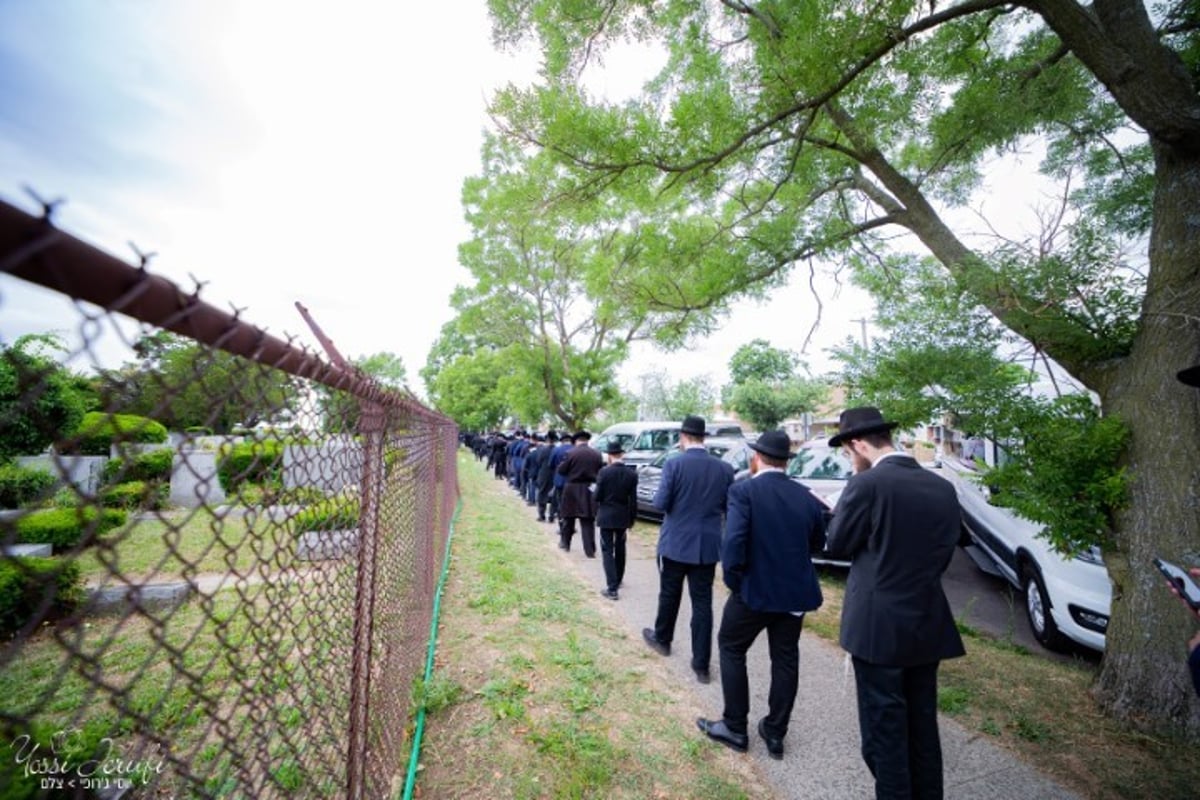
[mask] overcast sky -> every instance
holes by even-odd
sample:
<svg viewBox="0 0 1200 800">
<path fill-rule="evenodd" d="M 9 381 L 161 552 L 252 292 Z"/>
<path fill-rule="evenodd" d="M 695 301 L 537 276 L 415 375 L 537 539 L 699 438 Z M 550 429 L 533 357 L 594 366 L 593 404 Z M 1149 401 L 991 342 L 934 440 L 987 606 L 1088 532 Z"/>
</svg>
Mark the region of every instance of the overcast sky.
<svg viewBox="0 0 1200 800">
<path fill-rule="evenodd" d="M 478 172 L 486 99 L 498 84 L 532 80 L 536 61 L 494 51 L 484 0 L 424 4 L 361 0 L 334 3 L 221 0 L 0 0 L 0 198 L 32 211 L 37 207 L 20 189 L 27 184 L 46 198 L 67 198 L 55 221 L 64 229 L 121 257 L 133 258 L 128 242 L 157 253 L 152 270 L 190 289 L 193 276 L 207 283 L 201 297 L 216 306 L 245 308 L 243 318 L 278 335 L 297 334 L 301 342 L 317 346 L 293 303 L 304 305 L 348 358 L 386 350 L 401 355 L 414 389 L 424 392 L 417 375 L 441 326 L 451 318 L 450 292 L 470 277 L 457 263 L 457 246 L 468 236 L 459 200 L 463 178 Z M 706 373 L 722 384 L 733 350 L 755 337 L 799 352 L 816 310 L 800 269 L 792 285 L 767 306 L 742 303 L 720 335 L 669 357 L 643 349 L 620 373 L 629 388 L 643 372 L 665 368 L 676 380 Z M 7 343 L 22 333 L 78 327 L 79 312 L 16 280 L 0 275 L 0 339 Z M 857 293 L 826 290 L 822 332 L 804 357 L 818 370 L 830 367 L 822 348 L 859 334 L 869 306 Z M 595 85 L 615 95 L 634 90 L 639 54 L 635 50 L 609 60 L 611 74 Z M 110 337 L 105 354 L 119 353 Z"/>
</svg>

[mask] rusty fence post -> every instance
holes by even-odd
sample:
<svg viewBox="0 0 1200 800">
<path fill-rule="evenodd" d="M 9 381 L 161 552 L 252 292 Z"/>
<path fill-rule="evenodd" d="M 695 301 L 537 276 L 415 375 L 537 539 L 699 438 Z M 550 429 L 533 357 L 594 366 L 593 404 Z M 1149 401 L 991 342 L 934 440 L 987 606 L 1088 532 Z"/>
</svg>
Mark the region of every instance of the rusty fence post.
<svg viewBox="0 0 1200 800">
<path fill-rule="evenodd" d="M 360 500 L 358 561 L 356 587 L 347 760 L 347 799 L 352 800 L 367 797 L 371 675 L 376 583 L 379 501 L 383 475 L 383 442 L 386 429 L 386 413 L 379 404 L 364 400 L 361 404 L 359 431 L 363 437 L 363 467 Z"/>
</svg>

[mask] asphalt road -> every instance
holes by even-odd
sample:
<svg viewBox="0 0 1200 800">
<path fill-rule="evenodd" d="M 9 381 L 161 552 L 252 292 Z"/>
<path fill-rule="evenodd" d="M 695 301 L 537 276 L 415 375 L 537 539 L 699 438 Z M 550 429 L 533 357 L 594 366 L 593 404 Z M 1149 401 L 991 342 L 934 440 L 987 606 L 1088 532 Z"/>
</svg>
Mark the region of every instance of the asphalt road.
<svg viewBox="0 0 1200 800">
<path fill-rule="evenodd" d="M 980 632 L 1024 646 L 1032 653 L 1067 661 L 1079 659 L 1098 663 L 1101 654 L 1081 646 L 1064 653 L 1056 653 L 1048 650 L 1035 639 L 1029 626 L 1024 607 L 1024 595 L 1002 579 L 988 574 L 979 569 L 962 548 L 957 548 L 955 555 L 943 578 L 943 585 L 956 619 Z"/>
</svg>

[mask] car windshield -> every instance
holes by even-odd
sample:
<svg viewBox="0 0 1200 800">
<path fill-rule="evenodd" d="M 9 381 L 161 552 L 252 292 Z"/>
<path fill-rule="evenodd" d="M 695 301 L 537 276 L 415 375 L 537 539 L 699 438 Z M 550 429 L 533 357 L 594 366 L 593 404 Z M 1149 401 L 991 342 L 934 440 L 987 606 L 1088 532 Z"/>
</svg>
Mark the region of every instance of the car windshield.
<svg viewBox="0 0 1200 800">
<path fill-rule="evenodd" d="M 596 446 L 600 449 L 604 449 L 610 441 L 617 441 L 621 446 L 623 450 L 629 450 L 635 438 L 634 434 L 630 433 L 613 433 L 600 438 L 604 441 L 598 441 Z"/>
<path fill-rule="evenodd" d="M 851 462 L 840 450 L 826 447 L 806 447 L 801 449 L 790 459 L 786 471 L 789 477 L 813 479 L 847 480 L 852 474 L 853 468 Z"/>
<path fill-rule="evenodd" d="M 629 449 L 638 450 L 666 450 L 672 447 L 678 442 L 679 430 L 667 430 L 660 429 L 643 431 Z"/>
</svg>

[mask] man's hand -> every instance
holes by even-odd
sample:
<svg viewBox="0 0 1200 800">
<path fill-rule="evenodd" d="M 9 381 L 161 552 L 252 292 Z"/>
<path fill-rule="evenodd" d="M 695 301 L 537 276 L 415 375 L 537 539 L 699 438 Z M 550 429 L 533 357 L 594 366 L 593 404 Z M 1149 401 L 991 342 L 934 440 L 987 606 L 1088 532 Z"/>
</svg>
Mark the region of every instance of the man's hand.
<svg viewBox="0 0 1200 800">
<path fill-rule="evenodd" d="M 1193 610 L 1172 582 L 1169 580 L 1166 582 L 1169 589 L 1178 599 L 1179 597 L 1181 603 L 1200 620 L 1200 610 Z M 1189 574 L 1200 582 L 1200 568 L 1188 568 Z M 1197 645 L 1197 638 L 1194 638 L 1189 644 L 1189 651 Z M 1196 637 L 1200 637 L 1199 633 Z"/>
</svg>

